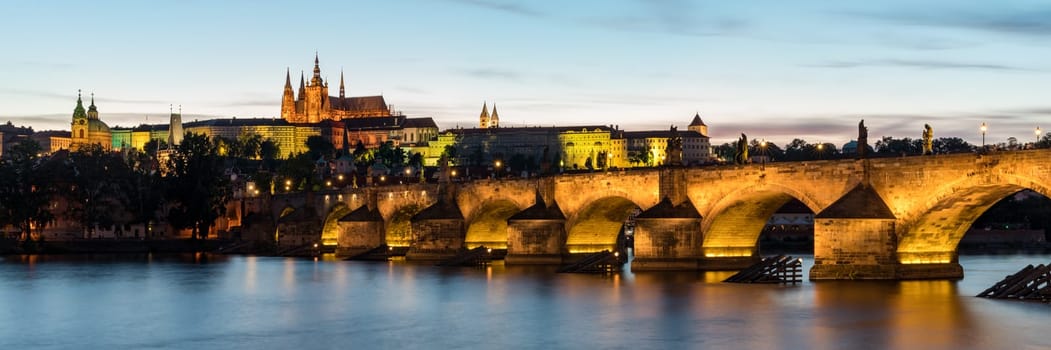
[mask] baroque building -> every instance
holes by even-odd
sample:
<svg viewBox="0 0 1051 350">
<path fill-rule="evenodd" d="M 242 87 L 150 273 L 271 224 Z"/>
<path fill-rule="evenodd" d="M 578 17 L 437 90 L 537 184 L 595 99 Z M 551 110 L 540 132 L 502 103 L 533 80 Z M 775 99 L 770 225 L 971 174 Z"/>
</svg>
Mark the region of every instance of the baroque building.
<svg viewBox="0 0 1051 350">
<path fill-rule="evenodd" d="M 91 104 L 86 111 L 82 103 L 82 99 L 79 90 L 78 95 L 77 104 L 72 115 L 71 132 L 71 147 L 75 148 L 94 143 L 100 145 L 105 149 L 110 149 L 112 144 L 111 133 L 110 129 L 107 124 L 103 122 L 99 119 L 97 107 L 94 102 L 94 94 L 92 94 Z"/>
<path fill-rule="evenodd" d="M 382 95 L 374 96 L 346 97 L 346 91 L 342 71 L 340 75 L 339 96 L 330 96 L 328 91 L 329 85 L 322 76 L 317 55 L 316 56 L 311 80 L 307 83 L 301 73 L 298 95 L 294 94 L 290 78 L 290 71 L 286 71 L 286 81 L 283 94 L 281 108 L 281 118 L 290 123 L 316 123 L 326 120 L 339 120 L 351 118 L 382 117 L 391 116 L 391 111 Z"/>
</svg>

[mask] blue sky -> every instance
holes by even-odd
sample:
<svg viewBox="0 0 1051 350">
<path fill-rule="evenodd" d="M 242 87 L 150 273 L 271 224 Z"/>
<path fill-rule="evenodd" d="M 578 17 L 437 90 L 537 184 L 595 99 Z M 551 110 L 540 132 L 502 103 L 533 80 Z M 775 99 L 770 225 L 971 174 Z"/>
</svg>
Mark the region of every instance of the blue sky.
<svg viewBox="0 0 1051 350">
<path fill-rule="evenodd" d="M 482 102 L 497 103 L 503 125 L 616 124 L 628 129 L 664 129 L 673 124 L 684 127 L 695 112 L 700 112 L 717 144 L 743 133 L 783 144 L 796 137 L 812 141 L 843 143 L 855 136 L 857 120 L 865 118 L 871 137 L 919 137 L 924 123 L 932 124 L 937 136 L 958 136 L 979 143 L 978 124 L 988 122 L 990 144 L 1013 136 L 1028 142 L 1036 125 L 1051 131 L 1051 2 L 1014 0 L 993 2 L 925 1 L 834 2 L 826 1 L 541 1 L 451 0 L 319 1 L 306 2 L 266 1 L 31 1 L 0 3 L 5 50 L 0 51 L 0 121 L 46 129 L 67 129 L 78 89 L 95 93 L 101 118 L 112 126 L 165 121 L 169 104 L 182 105 L 185 118 L 278 116 L 285 70 L 310 72 L 315 50 L 335 95 L 341 68 L 346 75 L 348 95 L 383 94 L 389 103 L 410 116 L 434 117 L 442 128 L 476 124 Z"/>
</svg>

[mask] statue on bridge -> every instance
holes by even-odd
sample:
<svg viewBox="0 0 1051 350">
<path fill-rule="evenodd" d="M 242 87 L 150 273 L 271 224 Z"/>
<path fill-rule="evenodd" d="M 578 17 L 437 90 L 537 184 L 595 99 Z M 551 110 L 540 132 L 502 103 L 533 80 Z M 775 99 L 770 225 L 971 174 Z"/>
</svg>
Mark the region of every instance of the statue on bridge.
<svg viewBox="0 0 1051 350">
<path fill-rule="evenodd" d="M 867 143 L 867 139 L 868 133 L 867 128 L 864 124 L 863 118 L 858 125 L 858 131 L 857 150 L 856 148 L 857 155 L 857 159 L 864 159 L 866 155 L 868 146 Z"/>
<path fill-rule="evenodd" d="M 671 126 L 669 137 L 665 152 L 667 156 L 666 165 L 675 166 L 682 166 L 682 139 L 678 134 L 676 126 Z"/>
<path fill-rule="evenodd" d="M 735 163 L 740 164 L 744 164 L 748 162 L 749 155 L 748 154 L 748 146 L 747 136 L 742 132 L 741 137 L 737 142 L 736 147 Z"/>
<path fill-rule="evenodd" d="M 933 129 L 929 124 L 925 124 L 923 134 L 922 133 L 923 141 L 923 150 L 922 154 L 924 155 L 933 154 Z"/>
</svg>

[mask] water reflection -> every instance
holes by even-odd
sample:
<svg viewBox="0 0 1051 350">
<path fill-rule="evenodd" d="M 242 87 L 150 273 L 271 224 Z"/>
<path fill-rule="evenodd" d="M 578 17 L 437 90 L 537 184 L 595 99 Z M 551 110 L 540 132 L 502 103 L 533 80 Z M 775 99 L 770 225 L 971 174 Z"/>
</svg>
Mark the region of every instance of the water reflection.
<svg viewBox="0 0 1051 350">
<path fill-rule="evenodd" d="M 969 296 L 1032 261 L 1034 257 L 998 257 L 994 264 L 960 258 L 965 266 L 983 265 L 963 281 L 859 282 L 806 283 L 795 286 L 722 284 L 729 273 L 627 273 L 608 275 L 556 274 L 550 266 L 505 266 L 501 261 L 485 267 L 439 268 L 400 261 L 379 263 L 260 257 L 228 257 L 201 255 L 136 255 L 127 256 L 5 257 L 0 264 L 0 300 L 18 300 L 0 304 L 0 348 L 97 348 L 194 347 L 236 349 L 277 348 L 332 348 L 366 344 L 376 348 L 567 348 L 596 347 L 627 348 L 1039 348 L 1051 345 L 1045 326 L 1051 322 L 1051 305 L 977 299 Z"/>
</svg>

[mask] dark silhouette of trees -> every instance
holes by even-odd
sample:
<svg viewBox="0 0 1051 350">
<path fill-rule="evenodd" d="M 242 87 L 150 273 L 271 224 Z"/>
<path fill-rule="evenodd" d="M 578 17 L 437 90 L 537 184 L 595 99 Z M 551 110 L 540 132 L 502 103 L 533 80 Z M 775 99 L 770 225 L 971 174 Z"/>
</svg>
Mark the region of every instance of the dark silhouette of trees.
<svg viewBox="0 0 1051 350">
<path fill-rule="evenodd" d="M 4 152 L 4 157 L 0 162 L 0 225 L 12 225 L 21 231 L 21 239 L 28 240 L 32 237 L 32 230 L 34 228 L 43 229 L 55 216 L 50 210 L 51 196 L 55 189 L 42 168 L 42 163 L 39 155 L 41 151 L 40 147 L 34 140 L 23 140 Z"/>
<path fill-rule="evenodd" d="M 169 219 L 174 227 L 182 229 L 190 228 L 192 239 L 207 238 L 209 227 L 219 218 L 231 196 L 230 181 L 224 172 L 222 159 L 219 155 L 216 143 L 211 142 L 207 136 L 189 132 L 172 154 L 168 164 L 167 191 L 172 207 L 169 212 Z"/>
<path fill-rule="evenodd" d="M 70 153 L 65 167 L 56 170 L 54 174 L 61 174 L 61 178 L 69 182 L 69 190 L 60 192 L 70 203 L 71 217 L 78 221 L 84 230 L 84 237 L 93 238 L 96 228 L 109 227 L 119 223 L 127 223 L 133 219 L 127 215 L 127 207 L 131 201 L 127 196 L 131 193 L 133 177 L 132 170 L 119 153 L 106 151 L 99 144 L 87 144 Z"/>
</svg>

